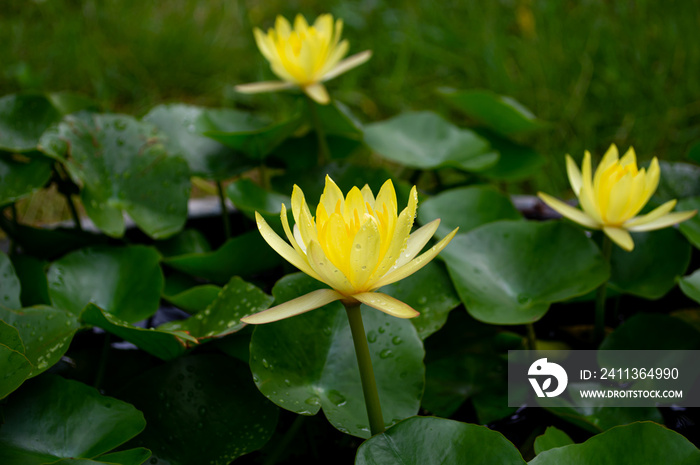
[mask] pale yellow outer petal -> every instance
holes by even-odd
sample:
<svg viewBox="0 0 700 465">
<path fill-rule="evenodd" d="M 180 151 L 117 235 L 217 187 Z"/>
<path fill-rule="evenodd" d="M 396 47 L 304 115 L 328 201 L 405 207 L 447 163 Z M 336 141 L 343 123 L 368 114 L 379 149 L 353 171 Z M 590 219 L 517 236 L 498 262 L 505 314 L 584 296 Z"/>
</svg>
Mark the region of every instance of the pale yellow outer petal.
<svg viewBox="0 0 700 465">
<path fill-rule="evenodd" d="M 330 177 L 326 174 L 324 190 L 320 198 L 320 202 L 324 207 L 328 215 L 332 214 L 336 209 L 340 201 L 340 207 L 338 211 L 341 214 L 344 210 L 344 195 L 340 189 Z"/>
<path fill-rule="evenodd" d="M 321 289 L 309 293 L 305 295 L 281 304 L 253 315 L 241 318 L 242 322 L 250 324 L 262 324 L 277 321 L 307 312 L 323 306 L 335 301 L 342 299 L 343 295 L 331 289 Z"/>
<path fill-rule="evenodd" d="M 452 239 L 457 232 L 459 228 L 456 228 L 443 239 L 430 249 L 407 264 L 387 274 L 381 278 L 374 284 L 375 288 L 379 288 L 405 278 L 406 277 L 416 272 L 426 265 L 439 254 L 439 253 Z"/>
<path fill-rule="evenodd" d="M 644 215 L 633 218 L 625 223 L 624 223 L 623 227 L 626 229 L 651 222 L 665 215 L 671 211 L 675 206 L 678 201 L 674 199 L 666 202 L 660 206 L 656 208 L 650 212 Z"/>
<path fill-rule="evenodd" d="M 253 83 L 236 85 L 234 89 L 236 92 L 248 94 L 270 92 L 289 89 L 296 87 L 294 84 L 282 81 L 265 81 Z"/>
<path fill-rule="evenodd" d="M 407 304 L 385 294 L 376 292 L 368 292 L 353 295 L 352 297 L 366 305 L 374 308 L 395 317 L 407 319 L 415 317 L 419 315 L 419 312 L 418 312 Z"/>
<path fill-rule="evenodd" d="M 582 177 L 581 172 L 575 162 L 571 156 L 567 154 L 566 159 L 567 174 L 574 194 L 578 197 L 580 193 L 582 185 Z"/>
<path fill-rule="evenodd" d="M 375 218 L 369 218 L 362 226 L 355 236 L 353 243 L 350 250 L 350 268 L 351 274 L 350 279 L 355 289 L 363 289 L 376 268 L 379 258 L 381 246 L 381 239 Z"/>
<path fill-rule="evenodd" d="M 628 165 L 633 165 L 636 169 L 637 163 L 636 154 L 633 147 L 630 147 L 623 157 L 620 160 L 620 165 L 624 167 Z"/>
<path fill-rule="evenodd" d="M 643 204 L 646 204 L 656 190 L 658 186 L 660 178 L 660 169 L 658 160 L 655 156 L 651 162 L 648 170 L 646 174 L 646 182 L 643 197 Z"/>
<path fill-rule="evenodd" d="M 630 174 L 626 174 L 613 185 L 610 191 L 606 210 L 603 217 L 604 222 L 607 224 L 619 225 L 627 219 L 623 217 L 623 214 L 630 200 L 631 200 L 629 195 L 633 184 L 633 179 Z"/>
<path fill-rule="evenodd" d="M 585 212 L 575 208 L 545 193 L 539 192 L 538 195 L 548 206 L 567 218 L 586 227 L 593 229 L 600 229 L 601 225 L 594 219 L 589 216 Z"/>
<path fill-rule="evenodd" d="M 324 85 L 320 83 L 314 83 L 303 87 L 303 91 L 313 100 L 318 103 L 322 105 L 326 105 L 330 102 L 330 98 L 328 93 Z"/>
<path fill-rule="evenodd" d="M 361 190 L 361 193 L 365 202 L 373 209 L 375 204 L 375 198 L 372 192 L 370 187 L 366 184 L 365 185 Z"/>
<path fill-rule="evenodd" d="M 324 82 L 332 79 L 368 61 L 372 55 L 372 51 L 368 50 L 351 56 L 341 61 L 334 67 L 324 75 L 322 79 Z M 342 47 L 345 41 L 338 46 Z M 345 48 L 341 56 L 346 52 Z"/>
<path fill-rule="evenodd" d="M 303 272 L 317 280 L 322 281 L 320 277 L 310 266 L 306 259 L 296 252 L 297 251 L 288 244 L 275 233 L 260 214 L 256 212 L 256 223 L 261 234 L 264 239 L 277 253 L 294 266 Z"/>
<path fill-rule="evenodd" d="M 629 231 L 638 232 L 649 231 L 664 228 L 684 221 L 694 216 L 698 212 L 695 210 L 692 211 L 676 212 L 665 215 L 652 221 L 627 228 Z"/>
<path fill-rule="evenodd" d="M 281 203 L 281 210 L 280 217 L 283 228 L 288 240 L 295 250 L 301 257 L 305 257 L 305 249 L 300 246 L 296 238 L 292 232 L 289 226 L 287 214 L 287 210 L 285 205 Z"/>
<path fill-rule="evenodd" d="M 582 166 L 582 185 L 579 197 L 579 202 L 584 212 L 598 224 L 602 224 L 603 220 L 601 216 L 600 211 L 596 203 L 594 188 L 594 184 L 592 178 L 591 153 L 586 150 Z M 598 175 L 598 171 L 596 171 L 596 177 Z"/>
<path fill-rule="evenodd" d="M 634 244 L 631 236 L 627 230 L 621 228 L 609 227 L 603 227 L 603 232 L 614 242 L 623 249 L 627 251 L 632 251 L 634 247 Z"/>
<path fill-rule="evenodd" d="M 432 238 L 440 223 L 440 219 L 436 219 L 413 232 L 409 237 L 405 249 L 397 261 L 394 265 L 394 268 L 399 268 L 412 260 L 423 248 L 431 238 Z"/>
</svg>

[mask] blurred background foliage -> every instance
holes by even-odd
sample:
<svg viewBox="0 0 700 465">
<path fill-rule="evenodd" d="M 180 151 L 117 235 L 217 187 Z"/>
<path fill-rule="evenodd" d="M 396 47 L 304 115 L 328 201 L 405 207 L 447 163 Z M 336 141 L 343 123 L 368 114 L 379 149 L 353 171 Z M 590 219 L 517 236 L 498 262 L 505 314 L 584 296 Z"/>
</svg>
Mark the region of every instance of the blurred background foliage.
<svg viewBox="0 0 700 465">
<path fill-rule="evenodd" d="M 141 116 L 158 103 L 178 101 L 213 106 L 234 106 L 254 108 L 274 114 L 289 110 L 288 96 L 279 93 L 244 96 L 232 91 L 235 84 L 274 78 L 253 41 L 252 26 L 270 27 L 278 13 L 290 18 L 300 11 L 309 19 L 326 10 L 345 20 L 344 37 L 351 42 L 350 54 L 371 48 L 375 55 L 369 63 L 329 84 L 332 95 L 346 103 L 365 121 L 382 120 L 403 111 L 433 109 L 463 123 L 436 94 L 437 87 L 485 88 L 516 99 L 552 126 L 527 138 L 549 160 L 546 172 L 556 178 L 562 176 L 565 152 L 580 158 L 586 148 L 600 154 L 614 141 L 624 150 L 632 144 L 643 161 L 655 155 L 668 160 L 681 160 L 700 136 L 700 48 L 696 38 L 700 23 L 700 2 L 683 0 L 569 1 L 528 0 L 390 1 L 386 0 L 336 1 L 170 0 L 166 2 L 137 0 L 3 0 L 0 10 L 0 95 L 23 90 L 78 91 L 99 100 L 109 110 Z"/>
</svg>

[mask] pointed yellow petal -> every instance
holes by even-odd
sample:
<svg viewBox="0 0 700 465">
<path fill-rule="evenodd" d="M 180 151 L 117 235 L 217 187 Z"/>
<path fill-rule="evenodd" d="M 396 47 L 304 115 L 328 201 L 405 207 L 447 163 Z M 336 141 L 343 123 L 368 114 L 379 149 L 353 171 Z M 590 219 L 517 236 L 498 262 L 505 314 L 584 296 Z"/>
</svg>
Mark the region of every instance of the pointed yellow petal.
<svg viewBox="0 0 700 465">
<path fill-rule="evenodd" d="M 357 210 L 360 215 L 364 214 L 366 211 L 365 202 L 363 197 L 360 191 L 357 187 L 353 187 L 348 194 L 345 200 L 343 215 L 346 221 L 354 217 L 354 211 Z"/>
<path fill-rule="evenodd" d="M 320 289 L 253 315 L 241 318 L 242 322 L 250 324 L 262 324 L 277 321 L 307 312 L 323 306 L 335 301 L 344 298 L 340 293 L 330 289 Z"/>
<path fill-rule="evenodd" d="M 307 85 L 303 87 L 303 91 L 313 100 L 318 103 L 322 105 L 326 105 L 330 102 L 330 98 L 326 89 L 324 85 L 320 83 L 312 83 L 314 84 Z"/>
<path fill-rule="evenodd" d="M 579 202 L 584 212 L 598 224 L 602 224 L 603 222 L 600 212 L 599 206 L 596 204 L 594 188 L 594 184 L 592 178 L 591 155 L 590 152 L 586 151 L 582 165 L 582 185 L 579 197 Z M 598 171 L 596 171 L 596 177 L 599 176 Z"/>
<path fill-rule="evenodd" d="M 671 211 L 675 206 L 678 201 L 674 199 L 666 202 L 660 206 L 656 208 L 650 212 L 644 215 L 633 218 L 625 223 L 623 225 L 625 229 L 629 229 L 632 227 L 651 222 L 665 215 Z"/>
<path fill-rule="evenodd" d="M 567 154 L 566 157 L 567 172 L 570 183 L 574 194 L 578 197 L 580 193 L 582 184 L 582 177 L 581 172 L 575 162 L 571 156 Z"/>
<path fill-rule="evenodd" d="M 291 198 L 291 203 L 292 213 L 296 224 L 298 224 L 300 220 L 301 213 L 302 207 L 305 203 L 305 198 L 302 190 L 295 184 L 293 187 L 293 190 Z"/>
<path fill-rule="evenodd" d="M 280 216 L 282 225 L 285 233 L 289 241 L 298 254 L 303 257 L 305 254 L 304 249 L 302 249 L 290 229 L 287 215 L 287 211 L 286 206 L 282 203 Z"/>
<path fill-rule="evenodd" d="M 630 199 L 629 195 L 633 184 L 633 179 L 630 174 L 626 174 L 613 185 L 610 191 L 606 210 L 603 219 L 606 224 L 618 225 L 627 220 L 622 215 L 626 208 Z"/>
<path fill-rule="evenodd" d="M 344 211 L 344 195 L 340 189 L 330 177 L 326 174 L 324 190 L 320 198 L 320 202 L 318 203 L 323 204 L 328 216 L 337 210 L 335 209 L 340 201 L 340 208 L 338 212 L 340 213 Z"/>
<path fill-rule="evenodd" d="M 294 248 L 293 248 L 283 240 L 273 231 L 260 214 L 256 211 L 256 221 L 259 231 L 266 242 L 281 256 L 295 267 L 317 280 L 321 281 L 319 276 L 310 266 L 305 257 L 298 254 Z"/>
<path fill-rule="evenodd" d="M 280 81 L 265 81 L 261 82 L 237 85 L 233 88 L 236 92 L 248 94 L 268 92 L 289 89 L 296 86 L 292 83 Z"/>
<path fill-rule="evenodd" d="M 351 56 L 340 62 L 332 69 L 324 75 L 322 79 L 324 82 L 334 78 L 364 63 L 370 59 L 372 55 L 372 51 L 368 50 Z"/>
<path fill-rule="evenodd" d="M 385 294 L 376 292 L 369 292 L 352 295 L 352 297 L 361 302 L 369 306 L 395 317 L 406 319 L 415 317 L 419 315 L 419 313 L 407 304 Z"/>
<path fill-rule="evenodd" d="M 655 156 L 652 161 L 646 174 L 646 180 L 643 197 L 643 204 L 646 204 L 651 197 L 657 189 L 660 177 L 660 169 L 658 160 Z"/>
<path fill-rule="evenodd" d="M 382 186 L 376 198 L 374 210 L 380 213 L 384 208 L 385 205 L 387 207 L 388 215 L 391 217 L 396 217 L 398 209 L 395 190 L 392 182 L 389 178 Z"/>
<path fill-rule="evenodd" d="M 368 280 L 375 270 L 380 255 L 381 239 L 378 227 L 375 219 L 371 218 L 365 222 L 355 236 L 353 243 L 350 250 L 350 266 L 351 274 L 350 279 L 355 289 L 363 289 Z"/>
<path fill-rule="evenodd" d="M 317 242 L 314 241 L 309 243 L 308 250 L 309 264 L 322 279 L 318 279 L 327 284 L 334 289 L 346 295 L 352 293 L 354 288 L 342 271 L 338 269 L 330 259 L 324 255 L 323 250 Z"/>
<path fill-rule="evenodd" d="M 381 278 L 374 286 L 377 288 L 387 285 L 402 279 L 416 272 L 429 263 L 432 259 L 436 257 L 439 253 L 452 239 L 457 232 L 459 228 L 458 227 L 430 249 L 407 264 L 389 273 Z"/>
<path fill-rule="evenodd" d="M 373 210 L 375 203 L 375 198 L 372 192 L 370 187 L 366 184 L 365 185 L 361 190 L 361 193 L 364 200 Z"/>
<path fill-rule="evenodd" d="M 627 228 L 629 231 L 638 232 L 649 231 L 664 228 L 684 221 L 694 216 L 698 212 L 695 210 L 691 211 L 687 211 L 670 213 L 655 220 Z"/>
<path fill-rule="evenodd" d="M 626 153 L 620 160 L 620 165 L 624 167 L 628 165 L 633 165 L 636 167 L 637 163 L 635 151 L 634 151 L 633 147 L 630 147 Z"/>
<path fill-rule="evenodd" d="M 605 171 L 619 160 L 619 153 L 617 148 L 615 144 L 612 144 L 606 152 L 603 158 L 599 164 L 596 170 L 596 174 L 601 173 Z"/>
<path fill-rule="evenodd" d="M 294 25 L 294 29 L 296 32 L 300 32 L 304 31 L 309 28 L 308 24 L 306 20 L 303 15 L 299 14 L 295 17 Z"/>
<path fill-rule="evenodd" d="M 634 244 L 631 236 L 627 230 L 621 228 L 609 227 L 603 227 L 603 232 L 614 242 L 624 250 L 628 251 L 632 251 L 634 247 Z"/>
<path fill-rule="evenodd" d="M 275 33 L 279 36 L 284 39 L 288 38 L 291 33 L 291 28 L 290 24 L 287 19 L 280 15 L 276 16 L 275 29 Z"/>
<path fill-rule="evenodd" d="M 584 212 L 569 205 L 545 193 L 539 192 L 538 195 L 548 206 L 559 213 L 563 216 L 586 227 L 594 229 L 600 229 L 600 224 Z"/>
<path fill-rule="evenodd" d="M 398 268 L 408 263 L 420 252 L 430 239 L 432 238 L 440 223 L 440 219 L 436 219 L 418 229 L 409 236 L 405 249 L 393 267 Z"/>
</svg>

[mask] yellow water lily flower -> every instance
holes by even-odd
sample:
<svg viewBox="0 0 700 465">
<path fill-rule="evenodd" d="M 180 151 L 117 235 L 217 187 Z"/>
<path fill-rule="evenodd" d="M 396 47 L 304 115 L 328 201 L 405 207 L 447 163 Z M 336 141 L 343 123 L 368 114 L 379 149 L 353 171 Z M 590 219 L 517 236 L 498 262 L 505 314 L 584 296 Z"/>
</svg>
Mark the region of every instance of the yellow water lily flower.
<svg viewBox="0 0 700 465">
<path fill-rule="evenodd" d="M 592 176 L 591 154 L 586 150 L 581 171 L 570 156 L 566 156 L 567 171 L 570 184 L 579 201 L 582 210 L 577 209 L 547 194 L 541 192 L 537 195 L 549 206 L 564 216 L 586 227 L 593 229 L 601 229 L 609 238 L 626 251 L 633 251 L 634 245 L 630 232 L 647 231 L 664 228 L 691 218 L 697 211 L 671 212 L 677 201 L 671 200 L 644 215 L 636 216 L 647 203 L 656 190 L 659 182 L 660 172 L 658 160 L 654 157 L 648 170 L 638 168 L 634 149 L 630 148 L 620 160 L 617 147 L 612 144 Z"/>
<path fill-rule="evenodd" d="M 266 242 L 285 259 L 304 273 L 328 285 L 332 289 L 320 289 L 267 310 L 240 320 L 246 323 L 268 323 L 303 313 L 338 300 L 350 305 L 362 303 L 396 317 L 410 319 L 419 313 L 406 304 L 388 295 L 375 291 L 380 287 L 393 283 L 414 273 L 431 261 L 455 236 L 457 228 L 427 251 L 417 256 L 436 231 L 441 220 L 434 220 L 411 233 L 418 202 L 415 185 L 411 190 L 407 207 L 398 215 L 396 195 L 391 179 L 385 182 L 376 198 L 367 184 L 361 189 L 353 187 L 346 197 L 328 175 L 324 190 L 317 208 L 315 219 L 311 214 L 301 189 L 295 184 L 291 200 L 292 212 L 295 222 L 293 233 L 289 226 L 286 207 L 282 204 L 281 221 L 289 243 L 280 238 L 256 211 L 256 217 L 258 228 Z"/>
<path fill-rule="evenodd" d="M 310 27 L 302 15 L 296 15 L 293 29 L 288 21 L 282 16 L 277 17 L 274 29 L 270 29 L 266 35 L 258 28 L 253 29 L 257 45 L 263 55 L 269 61 L 272 71 L 283 81 L 269 81 L 235 86 L 236 90 L 243 93 L 258 93 L 299 87 L 312 99 L 321 104 L 326 104 L 331 100 L 323 83 L 367 61 L 371 56 L 371 51 L 365 51 L 342 60 L 348 51 L 349 45 L 347 40 L 340 40 L 343 24 L 341 18 L 334 22 L 331 14 L 321 14 Z"/>
</svg>

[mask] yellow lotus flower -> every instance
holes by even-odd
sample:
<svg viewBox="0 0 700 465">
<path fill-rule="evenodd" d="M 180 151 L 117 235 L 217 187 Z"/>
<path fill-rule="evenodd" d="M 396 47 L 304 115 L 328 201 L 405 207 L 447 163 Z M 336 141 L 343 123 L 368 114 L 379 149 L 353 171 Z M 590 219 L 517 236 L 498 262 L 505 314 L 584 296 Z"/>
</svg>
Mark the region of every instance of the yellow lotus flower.
<svg viewBox="0 0 700 465">
<path fill-rule="evenodd" d="M 365 51 L 342 60 L 349 48 L 347 40 L 340 41 L 343 24 L 342 19 L 337 19 L 334 24 L 332 14 L 322 14 L 310 27 L 302 15 L 297 15 L 292 29 L 289 22 L 283 17 L 277 16 L 274 30 L 270 28 L 266 36 L 258 27 L 253 30 L 257 45 L 263 55 L 269 61 L 272 71 L 283 81 L 269 81 L 235 86 L 236 91 L 244 93 L 266 92 L 299 87 L 311 98 L 321 104 L 326 104 L 331 100 L 323 83 L 367 61 L 371 56 L 371 51 Z"/>
<path fill-rule="evenodd" d="M 592 177 L 591 154 L 586 150 L 581 172 L 569 154 L 566 158 L 568 177 L 573 190 L 579 200 L 582 210 L 577 209 L 545 193 L 538 193 L 539 197 L 549 206 L 564 216 L 588 228 L 600 229 L 619 246 L 627 251 L 633 250 L 634 244 L 630 232 L 638 232 L 659 229 L 684 221 L 695 215 L 697 211 L 689 211 L 669 213 L 675 206 L 677 201 L 672 199 L 645 215 L 636 216 L 643 208 L 654 193 L 658 185 L 660 174 L 658 160 L 654 157 L 648 170 L 638 168 L 634 149 L 630 148 L 620 160 L 617 147 L 613 144 L 608 149 Z"/>
<path fill-rule="evenodd" d="M 268 323 L 306 312 L 338 300 L 351 304 L 362 303 L 399 318 L 413 318 L 419 313 L 406 304 L 388 295 L 375 291 L 380 287 L 393 283 L 414 273 L 431 261 L 455 236 L 457 228 L 422 255 L 417 256 L 436 231 L 440 220 L 434 220 L 410 234 L 417 208 L 417 193 L 415 187 L 411 190 L 407 206 L 398 216 L 395 190 L 390 180 L 385 182 L 376 198 L 367 185 L 360 189 L 353 187 L 345 198 L 336 184 L 327 175 L 325 188 L 316 211 L 316 218 L 312 217 L 301 189 L 295 184 L 291 200 L 292 211 L 295 222 L 294 231 L 289 228 L 286 208 L 282 204 L 281 217 L 283 227 L 290 245 L 278 236 L 256 211 L 257 226 L 266 242 L 285 259 L 304 273 L 328 285 L 333 289 L 320 289 L 267 310 L 240 320 L 246 323 Z"/>
</svg>

